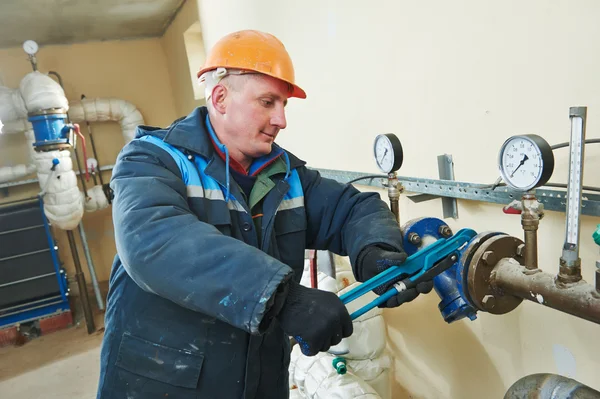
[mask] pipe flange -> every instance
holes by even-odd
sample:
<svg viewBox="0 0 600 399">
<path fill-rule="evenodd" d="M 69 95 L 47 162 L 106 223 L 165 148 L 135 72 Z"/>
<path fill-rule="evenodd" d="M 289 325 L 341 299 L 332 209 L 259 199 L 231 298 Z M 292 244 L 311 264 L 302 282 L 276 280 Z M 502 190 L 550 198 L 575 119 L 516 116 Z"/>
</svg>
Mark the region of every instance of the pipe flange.
<svg viewBox="0 0 600 399">
<path fill-rule="evenodd" d="M 488 239 L 480 245 L 473 255 L 469 265 L 469 269 L 467 275 L 468 291 L 471 302 L 479 309 L 493 314 L 504 314 L 513 310 L 522 302 L 521 298 L 510 295 L 505 295 L 492 287 L 491 283 L 493 271 L 495 266 L 500 259 L 507 258 L 514 258 L 522 265 L 524 260 L 522 256 L 518 255 L 518 246 L 524 243 L 518 238 L 506 235 L 498 235 Z"/>
<path fill-rule="evenodd" d="M 468 286 L 468 269 L 472 259 L 477 250 L 480 248 L 481 244 L 493 237 L 499 235 L 503 235 L 504 233 L 490 231 L 486 232 L 482 232 L 475 236 L 461 252 L 459 264 L 459 272 L 458 274 L 462 280 L 460 282 L 467 300 L 472 302 L 467 288 Z"/>
</svg>

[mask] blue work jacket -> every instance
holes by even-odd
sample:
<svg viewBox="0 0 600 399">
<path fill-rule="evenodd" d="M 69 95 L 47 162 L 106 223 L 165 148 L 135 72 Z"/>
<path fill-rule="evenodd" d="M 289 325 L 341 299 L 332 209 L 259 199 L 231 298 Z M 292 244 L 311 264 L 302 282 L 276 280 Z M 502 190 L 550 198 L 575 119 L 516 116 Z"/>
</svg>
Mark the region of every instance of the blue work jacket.
<svg viewBox="0 0 600 399">
<path fill-rule="evenodd" d="M 329 250 L 340 255 L 348 255 L 353 263 L 361 249 L 371 244 L 382 243 L 401 249 L 401 233 L 392 213 L 377 193 L 361 193 L 352 186 L 321 177 L 317 171 L 306 168 L 305 163 L 275 144 L 270 155 L 255 160 L 250 170 L 262 188 L 247 199 L 230 175 L 228 153 L 211 128 L 205 107 L 200 107 L 165 129 L 143 126 L 138 128 L 137 137 L 123 148 L 114 167 L 111 186 L 114 191 L 113 214 L 117 252 L 111 273 L 102 350 L 98 398 L 282 399 L 288 397 L 289 338 L 281 329 L 276 316 L 284 303 L 288 279 L 300 280 L 303 269 L 305 249 Z M 228 156 L 223 161 L 216 148 Z"/>
</svg>

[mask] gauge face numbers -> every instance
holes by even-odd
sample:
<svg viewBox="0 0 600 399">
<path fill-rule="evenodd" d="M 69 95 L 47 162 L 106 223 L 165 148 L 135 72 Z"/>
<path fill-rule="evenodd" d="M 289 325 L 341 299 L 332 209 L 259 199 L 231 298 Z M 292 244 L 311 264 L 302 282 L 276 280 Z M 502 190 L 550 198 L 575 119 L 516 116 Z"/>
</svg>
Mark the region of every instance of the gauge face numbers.
<svg viewBox="0 0 600 399">
<path fill-rule="evenodd" d="M 37 43 L 35 41 L 31 40 L 28 40 L 24 42 L 23 47 L 24 51 L 28 54 L 31 55 L 35 55 L 37 52 L 39 48 Z"/>
<path fill-rule="evenodd" d="M 514 189 L 526 191 L 544 184 L 548 181 L 553 171 L 554 161 L 552 151 L 548 143 L 540 137 L 535 135 L 523 135 L 509 138 L 502 146 L 499 157 L 499 166 L 502 177 L 507 184 Z"/>
<path fill-rule="evenodd" d="M 374 144 L 374 155 L 377 166 L 384 173 L 388 174 L 397 170 L 401 167 L 403 160 L 403 151 L 399 139 L 393 134 L 381 134 L 376 137 Z"/>
</svg>

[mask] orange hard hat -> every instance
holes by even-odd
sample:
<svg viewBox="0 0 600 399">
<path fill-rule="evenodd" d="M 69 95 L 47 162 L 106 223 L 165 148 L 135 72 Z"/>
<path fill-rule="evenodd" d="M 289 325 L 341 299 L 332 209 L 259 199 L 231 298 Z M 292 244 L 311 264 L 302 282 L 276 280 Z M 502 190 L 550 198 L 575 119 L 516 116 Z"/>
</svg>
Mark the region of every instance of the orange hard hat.
<svg viewBox="0 0 600 399">
<path fill-rule="evenodd" d="M 282 80 L 291 86 L 290 97 L 306 98 L 305 91 L 295 84 L 295 74 L 292 61 L 282 42 L 273 35 L 255 30 L 244 30 L 229 34 L 222 38 L 215 44 L 210 52 L 204 65 L 197 75 L 199 79 L 206 72 L 219 68 L 229 68 L 260 73 Z"/>
</svg>

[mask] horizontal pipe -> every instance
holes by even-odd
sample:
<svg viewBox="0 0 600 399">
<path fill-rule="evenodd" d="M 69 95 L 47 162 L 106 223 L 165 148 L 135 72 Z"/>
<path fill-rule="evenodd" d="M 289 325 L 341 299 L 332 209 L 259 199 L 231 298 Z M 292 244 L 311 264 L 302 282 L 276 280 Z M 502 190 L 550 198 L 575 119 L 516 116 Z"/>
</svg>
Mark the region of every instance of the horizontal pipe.
<svg viewBox="0 0 600 399">
<path fill-rule="evenodd" d="M 595 290 L 594 286 L 587 283 L 583 280 L 569 284 L 563 284 L 557 281 L 555 276 L 540 270 L 529 270 L 509 257 L 498 262 L 493 271 L 491 283 L 493 287 L 507 294 L 523 298 L 566 313 L 600 324 L 600 294 Z"/>
<path fill-rule="evenodd" d="M 0 258 L 0 262 L 19 258 L 32 255 L 50 251 L 50 247 L 46 249 L 38 250 L 25 253 L 7 257 L 3 258 Z"/>
<path fill-rule="evenodd" d="M 9 313 L 4 313 L 0 315 L 0 318 L 6 317 L 18 314 L 37 309 L 56 304 L 63 302 L 63 300 L 61 299 L 56 301 L 47 303 L 33 307 L 20 310 Z"/>
<path fill-rule="evenodd" d="M 44 225 L 42 224 L 38 225 L 36 225 L 22 228 L 5 231 L 0 232 L 0 235 L 4 235 L 12 233 L 20 232 L 34 229 L 39 228 L 44 228 Z"/>
<path fill-rule="evenodd" d="M 51 276 L 55 276 L 56 275 L 55 271 L 50 273 L 44 274 L 32 277 L 3 284 L 0 284 L 0 288 L 3 288 L 9 286 L 27 282 Z"/>
<path fill-rule="evenodd" d="M 520 379 L 511 386 L 505 394 L 504 399 L 562 399 L 566 398 L 573 399 L 591 399 L 600 397 L 600 392 L 597 391 L 575 380 L 560 375 L 552 374 L 545 374 L 540 373 L 526 376 Z"/>
<path fill-rule="evenodd" d="M 10 307 L 6 308 L 0 308 L 0 317 L 3 317 L 4 314 L 10 310 L 11 310 L 28 307 L 29 306 L 47 301 L 53 300 L 59 298 L 61 298 L 61 294 L 56 296 L 52 296 L 52 297 L 45 298 L 31 302 Z M 26 309 L 24 310 L 28 310 L 30 309 Z"/>
</svg>

